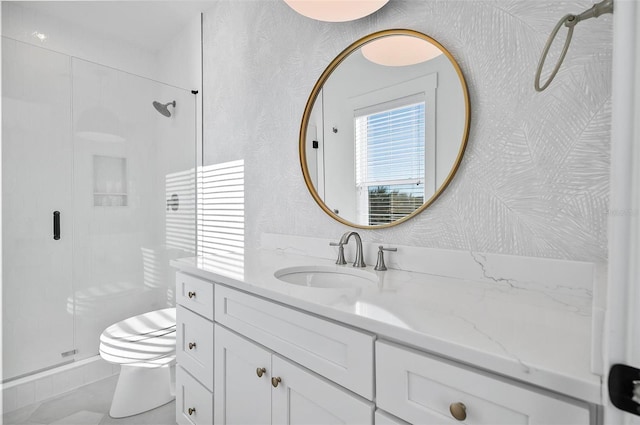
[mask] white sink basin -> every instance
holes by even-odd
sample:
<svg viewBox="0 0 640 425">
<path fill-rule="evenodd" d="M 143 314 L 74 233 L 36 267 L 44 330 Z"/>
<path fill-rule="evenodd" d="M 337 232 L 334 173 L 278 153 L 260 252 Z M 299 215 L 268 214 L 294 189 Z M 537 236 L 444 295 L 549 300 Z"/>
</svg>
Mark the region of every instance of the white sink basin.
<svg viewBox="0 0 640 425">
<path fill-rule="evenodd" d="M 274 275 L 279 280 L 292 284 L 310 287 L 323 288 L 356 288 L 369 287 L 378 283 L 378 278 L 376 274 L 347 265 L 348 266 L 304 266 L 284 268 L 275 272 Z"/>
</svg>

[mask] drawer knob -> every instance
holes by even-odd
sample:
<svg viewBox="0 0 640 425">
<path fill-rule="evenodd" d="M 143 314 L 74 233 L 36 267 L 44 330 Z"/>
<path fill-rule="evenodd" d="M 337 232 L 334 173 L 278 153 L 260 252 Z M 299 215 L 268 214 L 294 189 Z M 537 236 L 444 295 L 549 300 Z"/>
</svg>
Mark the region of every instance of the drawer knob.
<svg viewBox="0 0 640 425">
<path fill-rule="evenodd" d="M 265 372 L 266 374 L 266 368 L 257 368 L 256 371 L 258 377 L 260 378 L 262 377 Z"/>
<path fill-rule="evenodd" d="M 194 342 L 190 342 L 188 345 L 189 349 L 192 350 L 194 348 L 196 348 L 196 343 Z"/>
<path fill-rule="evenodd" d="M 461 421 L 465 420 L 467 416 L 466 415 L 466 407 L 463 403 L 459 402 L 455 403 L 450 404 L 450 412 L 451 414 L 456 420 Z"/>
<path fill-rule="evenodd" d="M 188 294 L 188 296 L 190 299 L 195 297 L 196 296 L 196 292 L 193 292 L 189 291 Z"/>
<path fill-rule="evenodd" d="M 272 377 L 271 380 L 272 385 L 274 388 L 278 386 L 281 381 L 281 378 L 279 377 Z"/>
<path fill-rule="evenodd" d="M 194 414 L 195 412 L 196 414 L 196 409 L 194 408 L 188 408 L 188 413 L 190 416 Z"/>
</svg>

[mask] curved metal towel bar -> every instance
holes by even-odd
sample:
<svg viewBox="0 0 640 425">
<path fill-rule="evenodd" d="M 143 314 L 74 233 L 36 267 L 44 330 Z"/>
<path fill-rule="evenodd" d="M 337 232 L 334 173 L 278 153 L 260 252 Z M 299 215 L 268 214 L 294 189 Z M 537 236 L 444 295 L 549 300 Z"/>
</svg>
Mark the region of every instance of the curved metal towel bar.
<svg viewBox="0 0 640 425">
<path fill-rule="evenodd" d="M 542 53 L 535 76 L 535 80 L 534 84 L 536 91 L 540 92 L 546 89 L 555 77 L 566 55 L 572 38 L 574 27 L 580 22 L 587 19 L 599 16 L 606 13 L 613 13 L 613 0 L 604 0 L 578 15 L 567 14 L 557 23 L 549 37 Z M 557 63 L 545 83 L 540 87 L 540 78 L 542 70 L 550 48 L 558 32 L 563 25 L 567 27 L 568 31 L 566 40 Z"/>
</svg>

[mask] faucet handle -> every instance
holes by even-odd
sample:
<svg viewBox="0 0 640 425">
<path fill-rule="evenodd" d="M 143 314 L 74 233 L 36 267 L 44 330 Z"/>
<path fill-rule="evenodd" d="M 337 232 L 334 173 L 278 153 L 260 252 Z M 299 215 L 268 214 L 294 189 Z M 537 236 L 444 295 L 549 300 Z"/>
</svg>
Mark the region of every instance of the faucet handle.
<svg viewBox="0 0 640 425">
<path fill-rule="evenodd" d="M 383 271 L 387 270 L 387 268 L 384 261 L 384 251 L 388 251 L 395 252 L 397 251 L 397 248 L 386 248 L 381 245 L 380 244 L 379 248 L 376 266 L 375 265 L 374 270 L 379 271 Z"/>
<path fill-rule="evenodd" d="M 338 257 L 335 264 L 340 265 L 344 265 L 347 263 L 344 256 L 344 248 L 343 243 L 339 242 L 330 242 L 329 245 L 332 246 L 338 246 Z"/>
</svg>

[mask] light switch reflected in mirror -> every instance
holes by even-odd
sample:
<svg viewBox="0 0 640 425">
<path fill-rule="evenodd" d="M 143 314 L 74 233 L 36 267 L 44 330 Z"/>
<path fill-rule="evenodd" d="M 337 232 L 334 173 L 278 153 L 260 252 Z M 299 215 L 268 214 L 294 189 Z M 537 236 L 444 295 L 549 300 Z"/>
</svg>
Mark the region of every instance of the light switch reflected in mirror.
<svg viewBox="0 0 640 425">
<path fill-rule="evenodd" d="M 307 186 L 316 201 L 325 212 L 344 224 L 360 228 L 380 228 L 398 224 L 420 213 L 444 191 L 456 172 L 465 149 L 469 131 L 470 113 L 467 86 L 460 68 L 448 51 L 432 38 L 413 30 L 388 30 L 369 35 L 352 44 L 333 61 L 320 77 L 307 101 L 300 132 L 300 161 Z"/>
</svg>

